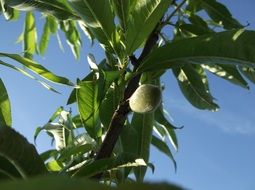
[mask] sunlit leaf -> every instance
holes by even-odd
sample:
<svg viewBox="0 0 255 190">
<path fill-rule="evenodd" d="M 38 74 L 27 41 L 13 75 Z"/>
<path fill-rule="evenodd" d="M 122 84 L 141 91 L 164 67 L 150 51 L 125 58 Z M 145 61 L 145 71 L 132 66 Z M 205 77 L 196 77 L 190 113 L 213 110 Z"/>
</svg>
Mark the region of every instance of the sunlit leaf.
<svg viewBox="0 0 255 190">
<path fill-rule="evenodd" d="M 126 42 L 126 51 L 128 55 L 130 55 L 145 41 L 161 18 L 165 13 L 172 1 L 170 0 L 163 0 L 165 1 L 157 0 L 146 0 L 148 1 L 141 0 L 137 0 L 131 13 L 130 11 L 130 16 L 129 21 L 127 25 Z"/>
<path fill-rule="evenodd" d="M 115 13 L 118 17 L 120 24 L 124 32 L 128 29 L 127 28 L 129 17 L 130 1 L 131 0 L 112 0 L 112 4 L 114 8 Z"/>
<path fill-rule="evenodd" d="M 3 82 L 0 77 L 0 128 L 3 127 L 7 126 L 10 127 L 12 126 L 12 122 L 11 109 L 10 102 L 7 91 Z"/>
<path fill-rule="evenodd" d="M 46 50 L 48 46 L 49 41 L 51 33 L 50 17 L 46 17 L 45 20 L 46 20 L 44 26 L 43 31 L 39 45 L 39 48 L 40 54 L 44 55 Z"/>
<path fill-rule="evenodd" d="M 31 12 L 27 12 L 26 15 L 25 20 L 24 33 L 23 31 L 24 39 L 23 37 L 24 47 L 24 57 L 29 58 L 27 59 L 32 59 L 34 54 L 36 50 L 36 42 L 37 38 L 35 22 L 35 18 L 33 13 Z"/>
<path fill-rule="evenodd" d="M 66 147 L 67 145 L 67 141 L 65 133 L 65 129 L 64 126 L 58 123 L 48 123 L 44 125 L 42 129 L 46 130 L 47 132 L 52 134 L 53 136 L 54 137 L 56 150 L 60 150 Z"/>
<path fill-rule="evenodd" d="M 1 7 L 1 9 L 6 20 L 14 20 L 18 19 L 19 15 L 19 11 L 16 10 L 8 6 L 6 3 L 8 0 L 2 0 L 0 1 Z"/>
<path fill-rule="evenodd" d="M 244 88 L 249 89 L 248 83 L 245 81 L 235 65 L 226 65 L 219 64 L 215 65 L 203 65 L 203 67 L 215 75 L 224 79 L 227 80 L 232 83 L 240 86 Z"/>
<path fill-rule="evenodd" d="M 83 123 L 87 131 L 93 138 L 97 137 L 101 135 L 101 129 L 99 121 L 99 110 L 98 89 L 98 84 L 96 80 L 91 80 L 93 81 L 81 81 L 79 84 L 80 88 L 76 90 L 76 96 L 79 112 Z"/>
<path fill-rule="evenodd" d="M 19 68 L 7 63 L 0 60 L 0 65 L 2 65 L 12 69 L 19 72 L 24 75 L 36 81 L 41 84 L 41 85 L 47 89 L 52 91 L 56 93 L 60 93 L 58 91 L 53 88 L 53 87 L 46 83 L 40 80 L 33 76 L 23 69 Z"/>
<path fill-rule="evenodd" d="M 117 51 L 112 42 L 113 42 L 112 36 L 113 38 L 115 31 L 114 19 L 114 15 L 111 9 L 110 1 L 106 0 L 105 1 L 83 0 L 70 0 L 70 3 L 74 9 L 80 16 L 83 20 L 84 21 L 84 25 L 89 28 L 89 31 L 91 31 L 93 35 L 101 44 L 103 44 L 108 51 L 115 52 L 117 55 Z"/>
<path fill-rule="evenodd" d="M 63 167 L 60 163 L 60 162 L 57 161 L 53 159 L 54 160 L 50 160 L 50 161 L 46 163 L 46 166 L 49 171 L 55 172 L 59 172 Z"/>
<path fill-rule="evenodd" d="M 45 13 L 50 14 L 61 20 L 72 19 L 79 19 L 79 17 L 73 12 L 68 3 L 66 0 L 54 0 L 56 1 L 48 0 L 31 0 L 27 1 L 21 0 L 5 0 L 6 4 L 11 7 L 15 9 L 23 11 L 32 10 L 38 10 L 41 12 Z"/>
<path fill-rule="evenodd" d="M 79 58 L 80 54 L 81 41 L 79 33 L 77 29 L 75 21 L 69 20 L 65 21 L 60 22 L 60 25 L 61 29 L 65 34 L 68 44 L 71 48 L 74 55 L 76 59 Z"/>
<path fill-rule="evenodd" d="M 39 74 L 42 77 L 50 81 L 55 82 L 61 84 L 63 84 L 73 86 L 73 83 L 66 78 L 58 76 L 54 74 L 47 69 L 41 65 L 29 59 L 23 57 L 17 54 L 12 54 L 0 52 L 0 56 L 3 57 L 7 57 L 16 61 L 20 63 L 24 66 L 26 67 L 35 73 Z"/>
</svg>

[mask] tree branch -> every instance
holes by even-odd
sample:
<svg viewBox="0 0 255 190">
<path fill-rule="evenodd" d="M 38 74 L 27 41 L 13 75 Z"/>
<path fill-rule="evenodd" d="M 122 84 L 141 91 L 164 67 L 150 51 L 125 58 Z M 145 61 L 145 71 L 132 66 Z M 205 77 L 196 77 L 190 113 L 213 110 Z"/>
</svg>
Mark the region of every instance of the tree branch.
<svg viewBox="0 0 255 190">
<path fill-rule="evenodd" d="M 125 121 L 128 114 L 131 111 L 129 105 L 129 99 L 139 85 L 140 77 L 141 79 L 141 74 L 138 74 L 132 78 L 127 85 L 127 86 L 124 93 L 124 99 L 119 105 L 117 109 L 113 115 L 105 138 L 96 156 L 95 160 L 97 160 L 110 157 L 114 148 L 115 145 L 119 137 L 124 126 Z M 157 29 L 159 25 L 160 24 L 157 24 L 153 31 L 148 38 L 148 39 L 145 44 L 144 48 L 141 54 L 137 60 L 135 56 L 130 56 L 130 60 L 132 64 L 134 67 L 133 71 L 135 72 L 138 67 L 145 57 L 150 53 L 152 49 L 156 44 L 158 40 L 158 33 L 159 33 Z M 99 174 L 92 177 L 92 178 L 96 179 L 100 179 L 102 174 L 101 173 Z"/>
</svg>

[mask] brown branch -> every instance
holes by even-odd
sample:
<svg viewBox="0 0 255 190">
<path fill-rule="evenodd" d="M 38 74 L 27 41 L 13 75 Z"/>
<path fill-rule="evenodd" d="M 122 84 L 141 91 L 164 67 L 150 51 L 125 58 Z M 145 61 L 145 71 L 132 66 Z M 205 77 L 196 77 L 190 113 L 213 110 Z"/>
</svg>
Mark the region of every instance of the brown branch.
<svg viewBox="0 0 255 190">
<path fill-rule="evenodd" d="M 128 100 L 130 97 L 134 92 L 139 85 L 141 74 L 138 74 L 132 78 L 127 85 L 127 86 L 124 93 L 124 100 L 119 105 L 117 109 L 113 115 L 105 138 L 96 156 L 95 160 L 97 160 L 110 157 L 114 148 L 115 145 L 119 137 L 124 126 L 125 121 L 128 114 L 131 111 L 129 106 L 129 102 Z M 158 40 L 158 33 L 157 29 L 159 24 L 157 24 L 155 28 L 148 38 L 148 39 L 145 44 L 144 48 L 141 54 L 137 60 L 134 56 L 130 56 L 130 59 L 131 63 L 134 67 L 133 71 L 135 72 L 138 67 L 140 64 L 144 59 L 150 53 L 152 49 L 156 44 Z M 92 177 L 92 178 L 96 179 L 100 179 L 102 175 L 102 173 L 99 174 Z"/>
</svg>

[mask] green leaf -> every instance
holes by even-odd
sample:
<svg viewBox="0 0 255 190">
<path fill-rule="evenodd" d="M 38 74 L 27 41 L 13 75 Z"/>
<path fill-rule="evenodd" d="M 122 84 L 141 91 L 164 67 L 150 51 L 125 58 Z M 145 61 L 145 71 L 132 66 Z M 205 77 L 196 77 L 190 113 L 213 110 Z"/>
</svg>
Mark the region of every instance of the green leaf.
<svg viewBox="0 0 255 190">
<path fill-rule="evenodd" d="M 208 26 L 207 22 L 202 18 L 200 16 L 193 14 L 189 16 L 188 19 L 191 23 L 191 24 L 196 25 L 202 28 L 204 28 L 210 30 L 211 30 Z"/>
<path fill-rule="evenodd" d="M 219 108 L 217 104 L 213 101 L 214 99 L 210 93 L 207 79 L 206 74 L 201 66 L 197 65 L 186 65 L 180 68 L 175 68 L 174 67 L 173 72 L 178 82 L 180 88 L 183 94 L 190 103 L 194 106 L 199 109 L 207 109 L 213 111 L 217 111 L 218 107 Z"/>
<path fill-rule="evenodd" d="M 122 29 L 125 32 L 127 29 L 127 27 L 129 19 L 130 0 L 113 0 L 111 1 L 114 9 L 115 14 L 117 15 Z"/>
<path fill-rule="evenodd" d="M 70 7 L 70 6 L 66 0 L 54 0 L 56 1 L 48 0 L 31 0 L 27 1 L 21 0 L 5 0 L 6 4 L 11 7 L 15 9 L 23 11 L 32 10 L 38 10 L 41 12 L 48 14 L 50 14 L 61 20 L 72 19 L 79 19 L 79 17 L 74 13 Z"/>
<path fill-rule="evenodd" d="M 36 146 L 36 140 L 41 131 L 45 128 L 41 127 L 37 127 L 34 134 L 34 143 Z"/>
<path fill-rule="evenodd" d="M 15 70 L 16 71 L 17 71 L 26 76 L 36 81 L 41 84 L 41 85 L 47 89 L 52 91 L 56 93 L 60 93 L 52 87 L 46 83 L 38 79 L 31 75 L 23 69 L 19 68 L 4 62 L 0 60 L 0 65 L 2 65 Z"/>
<path fill-rule="evenodd" d="M 163 109 L 163 108 L 161 105 L 155 112 L 155 121 L 161 125 L 157 127 L 163 128 L 163 134 L 164 134 L 169 138 L 170 142 L 175 149 L 176 150 L 178 150 L 178 143 L 176 135 L 174 129 L 176 129 L 176 127 L 171 124 L 166 118 Z"/>
<path fill-rule="evenodd" d="M 52 157 L 55 157 L 58 153 L 58 151 L 54 149 L 50 149 L 52 150 L 48 150 L 40 154 L 41 159 L 45 162 L 46 161 Z"/>
<path fill-rule="evenodd" d="M 65 33 L 66 38 L 68 42 L 69 47 L 70 46 L 73 53 L 76 59 L 78 59 L 80 55 L 81 40 L 80 37 L 79 33 L 77 29 L 75 21 L 69 20 L 65 21 L 60 22 L 60 26 L 62 31 Z"/>
<path fill-rule="evenodd" d="M 4 16 L 6 20 L 14 20 L 18 19 L 19 15 L 19 11 L 16 10 L 10 7 L 6 4 L 7 0 L 0 0 L 1 8 Z"/>
<path fill-rule="evenodd" d="M 59 158 L 57 159 L 60 161 L 64 161 L 66 159 L 70 159 L 70 157 L 75 155 L 80 154 L 78 155 L 86 153 L 92 150 L 93 150 L 93 146 L 90 144 L 84 144 L 82 145 L 70 147 L 67 148 L 62 151 Z"/>
<path fill-rule="evenodd" d="M 110 1 L 108 0 L 103 1 L 85 0 L 70 0 L 69 2 L 74 9 L 80 16 L 83 20 L 86 27 L 88 27 L 98 41 L 105 46 L 106 49 L 117 54 L 117 52 L 113 44 L 113 38 L 115 31 L 114 19 L 114 15 L 111 9 Z"/>
<path fill-rule="evenodd" d="M 110 87 L 107 92 L 104 99 L 103 99 L 102 103 L 100 107 L 100 113 L 99 111 L 100 117 L 100 119 L 106 130 L 107 129 L 110 123 L 110 122 L 115 111 L 116 110 L 120 100 L 120 96 L 118 91 L 118 87 L 116 85 L 112 88 Z"/>
<path fill-rule="evenodd" d="M 0 154 L 11 162 L 19 172 L 22 176 L 24 178 L 31 176 L 40 175 L 48 173 L 45 167 L 43 162 L 37 152 L 34 146 L 27 141 L 23 136 L 18 133 L 13 129 L 8 127 L 0 127 Z"/>
<path fill-rule="evenodd" d="M 34 189 L 39 190 L 51 189 L 60 190 L 80 189 L 89 190 L 131 190 L 129 189 L 136 190 L 181 190 L 182 188 L 166 183 L 149 183 L 145 184 L 139 183 L 130 183 L 120 184 L 119 186 L 115 187 L 107 185 L 93 181 L 91 181 L 87 179 L 71 178 L 64 176 L 40 176 L 42 177 L 33 178 L 29 180 L 15 181 L 5 181 L 1 183 L 0 184 L 0 189 L 4 190 L 8 190 L 25 189 L 30 190 Z"/>
<path fill-rule="evenodd" d="M 131 124 L 137 132 L 138 143 L 138 147 L 133 147 L 137 149 L 137 153 L 136 151 L 138 157 L 144 159 L 145 162 L 147 163 L 149 159 L 150 149 L 151 140 L 152 136 L 153 127 L 154 117 L 154 113 L 152 112 L 153 113 L 140 114 L 134 113 L 133 116 Z M 135 169 L 135 174 L 137 181 L 143 181 L 146 171 L 146 167 L 145 167 L 142 166 Z"/>
<path fill-rule="evenodd" d="M 131 167 L 146 166 L 145 162 L 141 159 L 137 158 L 135 155 L 123 153 L 118 156 L 119 157 L 113 158 L 109 158 L 97 160 L 91 163 L 86 164 L 81 167 L 78 171 L 73 174 L 73 176 L 78 177 L 91 177 L 97 174 L 104 172 L 108 170 L 115 170 L 120 168 Z"/>
<path fill-rule="evenodd" d="M 128 123 L 128 120 L 125 124 L 124 128 L 123 128 L 119 139 L 119 143 L 121 146 L 121 152 L 125 153 L 132 154 L 136 155 L 137 154 L 138 142 L 138 135 L 136 129 Z M 124 171 L 124 176 L 128 176 L 131 170 L 131 168 L 125 168 Z M 133 140 L 130 140 L 131 139 Z"/>
<path fill-rule="evenodd" d="M 11 109 L 10 101 L 8 96 L 7 91 L 3 82 L 0 77 L 0 128 L 3 127 L 7 126 L 10 127 L 12 126 L 12 122 Z"/>
<path fill-rule="evenodd" d="M 94 43 L 94 41 L 95 37 L 91 30 L 90 29 L 90 28 L 85 25 L 82 21 L 78 21 L 78 23 L 80 27 L 84 34 L 88 37 L 91 42 L 91 47 Z"/>
<path fill-rule="evenodd" d="M 133 10 L 134 11 L 130 12 L 130 16 L 129 21 L 127 26 L 126 41 L 126 52 L 129 56 L 130 55 L 145 41 L 153 30 L 154 28 L 161 18 L 165 13 L 170 5 L 172 1 L 170 0 L 163 0 L 165 1 L 157 0 L 137 0 Z"/>
<path fill-rule="evenodd" d="M 24 44 L 24 57 L 28 58 L 29 59 L 33 59 L 33 56 L 36 50 L 36 40 L 37 36 L 35 22 L 35 18 L 32 12 L 30 11 L 26 13 L 25 21 L 25 25 L 23 34 L 24 36 L 23 40 Z"/>
<path fill-rule="evenodd" d="M 59 83 L 59 84 L 63 84 L 71 86 L 73 86 L 73 83 L 66 78 L 58 76 L 54 74 L 41 65 L 29 59 L 23 57 L 17 54 L 12 54 L 0 52 L 0 56 L 3 57 L 7 57 L 16 61 L 20 63 L 24 66 L 31 70 L 33 72 L 38 74 L 42 77 L 52 82 Z"/>
<path fill-rule="evenodd" d="M 255 84 L 255 69 L 254 68 L 246 67 L 239 67 L 239 69 L 243 75 L 247 78 L 252 82 Z"/>
<path fill-rule="evenodd" d="M 50 160 L 50 161 L 46 163 L 46 168 L 47 166 L 48 171 L 54 172 L 58 172 L 62 170 L 63 167 L 62 164 L 54 159 L 52 160 Z"/>
<path fill-rule="evenodd" d="M 64 126 L 58 123 L 47 123 L 47 124 L 43 126 L 43 129 L 47 131 L 49 133 L 53 135 L 55 142 L 55 146 L 57 150 L 60 150 L 66 147 L 67 145 L 67 141 L 66 137 L 65 130 Z"/>
<path fill-rule="evenodd" d="M 81 87 L 76 90 L 76 96 L 78 108 L 82 121 L 86 129 L 90 136 L 94 138 L 97 137 L 101 136 L 101 129 L 99 119 L 99 110 L 98 89 L 98 84 L 96 80 L 91 80 L 93 81 L 82 81 L 77 84 Z"/>
<path fill-rule="evenodd" d="M 216 64 L 214 65 L 202 65 L 203 67 L 215 75 L 224 79 L 232 83 L 240 86 L 244 88 L 249 89 L 248 83 L 245 81 L 235 65 L 228 65 Z"/>
<path fill-rule="evenodd" d="M 151 71 L 158 69 L 167 69 L 175 67 L 179 67 L 185 64 L 230 64 L 255 67 L 255 31 L 241 30 L 231 30 L 233 31 L 228 31 L 211 34 L 187 39 L 179 40 L 165 45 L 161 47 L 154 50 L 142 63 L 138 69 L 138 72 Z"/>
<path fill-rule="evenodd" d="M 205 28 L 197 25 L 191 24 L 182 24 L 178 27 L 183 31 L 188 32 L 194 35 L 197 35 L 198 36 L 214 32 L 208 28 Z"/>
<path fill-rule="evenodd" d="M 228 30 L 232 29 L 236 29 L 243 28 L 243 27 L 237 20 L 233 18 L 230 12 L 227 8 L 227 7 L 220 3 L 215 0 L 198 0 L 201 4 L 201 6 L 213 20 L 215 22 L 223 25 L 224 28 Z"/>
<path fill-rule="evenodd" d="M 53 113 L 48 122 L 49 122 L 49 123 L 54 121 L 61 113 L 64 109 L 61 105 L 57 110 Z"/>
<path fill-rule="evenodd" d="M 171 151 L 166 143 L 167 142 L 165 142 L 157 137 L 153 135 L 152 138 L 151 142 L 152 144 L 153 145 L 160 151 L 167 155 L 169 158 L 169 159 L 173 161 L 175 170 L 177 169 L 176 161 L 175 160 L 171 152 Z"/>
<path fill-rule="evenodd" d="M 44 55 L 46 50 L 48 46 L 49 41 L 51 33 L 51 28 L 50 23 L 49 19 L 50 21 L 49 17 L 46 17 L 45 21 L 46 19 L 46 21 L 44 25 L 43 31 L 39 45 L 39 50 L 41 55 Z"/>
<path fill-rule="evenodd" d="M 83 166 L 76 172 L 72 175 L 75 176 L 91 177 L 93 176 L 104 171 L 108 170 L 109 166 L 113 164 L 114 160 L 112 158 L 108 158 L 106 159 L 101 159 L 93 162 L 89 164 L 87 164 Z"/>
<path fill-rule="evenodd" d="M 76 89 L 75 87 L 70 94 L 68 99 L 67 104 L 68 105 L 76 102 L 76 92 L 77 94 Z M 94 72 L 91 72 L 85 76 L 82 80 L 83 81 L 88 81 L 93 80 L 94 74 Z"/>
<path fill-rule="evenodd" d="M 7 159 L 0 155 L 0 180 L 2 180 L 1 173 L 4 174 L 5 177 L 13 179 L 20 178 L 21 178 L 21 175 L 20 174 L 13 164 Z"/>
</svg>

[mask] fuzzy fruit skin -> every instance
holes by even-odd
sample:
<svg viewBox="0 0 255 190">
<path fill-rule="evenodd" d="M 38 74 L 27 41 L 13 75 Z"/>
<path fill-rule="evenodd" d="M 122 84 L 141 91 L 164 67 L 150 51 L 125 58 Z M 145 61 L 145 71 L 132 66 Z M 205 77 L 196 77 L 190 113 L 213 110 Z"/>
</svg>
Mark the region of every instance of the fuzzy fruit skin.
<svg viewBox="0 0 255 190">
<path fill-rule="evenodd" d="M 129 101 L 129 105 L 132 111 L 138 113 L 146 113 L 154 111 L 157 109 L 161 102 L 161 91 L 158 86 L 153 85 L 149 84 L 144 84 L 140 86 L 139 86 L 130 98 Z"/>
</svg>

